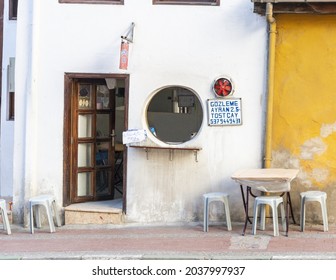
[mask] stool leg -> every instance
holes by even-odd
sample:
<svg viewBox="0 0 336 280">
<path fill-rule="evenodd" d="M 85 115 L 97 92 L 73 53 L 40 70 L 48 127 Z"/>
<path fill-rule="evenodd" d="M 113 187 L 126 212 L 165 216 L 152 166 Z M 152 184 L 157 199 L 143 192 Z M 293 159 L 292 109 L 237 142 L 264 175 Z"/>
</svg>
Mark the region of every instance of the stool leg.
<svg viewBox="0 0 336 280">
<path fill-rule="evenodd" d="M 50 233 L 55 232 L 55 228 L 53 219 L 51 207 L 50 203 L 47 203 L 46 207 L 47 217 L 49 224 L 50 232 L 52 232 Z"/>
<path fill-rule="evenodd" d="M 324 229 L 324 231 L 328 231 L 328 219 L 327 214 L 326 203 L 326 199 L 324 198 L 322 198 L 321 203 L 322 214 Z"/>
<path fill-rule="evenodd" d="M 9 222 L 8 215 L 6 209 L 2 209 L 2 215 L 4 228 L 7 232 L 8 236 L 9 235 L 11 234 L 11 230 Z"/>
<path fill-rule="evenodd" d="M 230 216 L 229 203 L 227 198 L 224 198 L 224 205 L 226 217 L 226 220 L 228 231 L 231 231 L 232 229 L 231 221 Z"/>
<path fill-rule="evenodd" d="M 255 203 L 254 206 L 254 211 L 252 227 L 252 235 L 256 235 L 257 221 L 258 215 L 258 211 L 259 207 L 258 203 Z"/>
<path fill-rule="evenodd" d="M 274 236 L 279 236 L 278 219 L 278 215 L 277 206 L 275 202 L 272 206 L 272 213 L 274 232 Z"/>
<path fill-rule="evenodd" d="M 286 218 L 284 207 L 284 203 L 280 203 L 281 218 L 283 231 L 287 232 L 285 231 L 287 231 Z"/>
<path fill-rule="evenodd" d="M 3 227 L 6 232 L 7 230 L 4 218 L 4 208 L 3 210 L 0 206 L 0 214 L 3 220 Z"/>
<path fill-rule="evenodd" d="M 41 222 L 40 205 L 35 205 L 34 207 L 34 211 L 36 223 L 36 227 L 39 228 L 41 228 Z"/>
<path fill-rule="evenodd" d="M 204 219 L 203 228 L 204 232 L 208 232 L 208 209 L 209 211 L 208 207 L 209 207 L 208 203 L 208 199 L 206 198 L 204 198 Z"/>
<path fill-rule="evenodd" d="M 0 207 L 0 212 L 1 210 L 0 214 L 1 212 L 1 216 L 3 220 L 3 227 L 6 232 L 7 230 L 6 224 L 4 218 L 5 212 L 4 214 L 4 209 Z"/>
<path fill-rule="evenodd" d="M 302 233 L 304 231 L 305 223 L 305 198 L 303 197 L 301 197 L 301 206 L 300 215 L 301 213 L 300 220 L 300 229 Z"/>
<path fill-rule="evenodd" d="M 34 207 L 30 202 L 30 228 L 32 235 L 34 232 L 34 223 L 33 216 L 34 218 L 33 210 L 34 212 Z"/>
<path fill-rule="evenodd" d="M 52 203 L 54 214 L 54 215 L 56 219 L 56 223 L 57 227 L 60 227 L 61 225 L 60 217 L 59 216 L 57 210 L 56 202 L 55 199 Z"/>
<path fill-rule="evenodd" d="M 260 205 L 260 230 L 265 230 L 266 216 L 266 205 L 262 205 L 264 204 Z"/>
</svg>

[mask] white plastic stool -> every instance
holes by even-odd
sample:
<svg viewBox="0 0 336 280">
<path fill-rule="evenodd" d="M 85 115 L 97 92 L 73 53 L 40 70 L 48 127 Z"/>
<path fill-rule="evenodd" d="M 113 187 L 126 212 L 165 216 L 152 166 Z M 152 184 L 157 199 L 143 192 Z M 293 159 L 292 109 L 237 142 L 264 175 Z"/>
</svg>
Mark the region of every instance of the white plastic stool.
<svg viewBox="0 0 336 280">
<path fill-rule="evenodd" d="M 62 225 L 61 224 L 59 216 L 57 212 L 56 203 L 55 198 L 51 195 L 43 195 L 35 197 L 29 199 L 30 215 L 30 227 L 32 235 L 34 232 L 34 216 L 35 216 L 37 228 L 41 228 L 40 209 L 39 210 L 40 205 L 45 207 L 48 221 L 50 230 L 50 232 L 55 232 L 54 219 L 55 217 L 56 221 L 56 224 L 58 227 Z M 54 211 L 54 216 L 53 214 Z"/>
<path fill-rule="evenodd" d="M 11 234 L 11 230 L 10 225 L 6 208 L 6 201 L 4 199 L 0 199 L 0 210 L 2 217 L 4 230 L 6 230 L 8 235 L 10 235 Z"/>
<path fill-rule="evenodd" d="M 209 193 L 203 194 L 204 206 L 204 219 L 203 228 L 204 232 L 208 232 L 209 216 L 209 206 L 210 202 L 216 201 L 220 201 L 223 202 L 225 210 L 227 227 L 228 231 L 231 231 L 232 229 L 230 215 L 229 204 L 229 200 L 228 202 L 229 195 L 225 193 L 219 192 L 211 192 L 213 193 Z"/>
<path fill-rule="evenodd" d="M 305 223 L 305 203 L 311 201 L 315 201 L 319 202 L 321 206 L 323 223 L 324 227 L 324 231 L 328 231 L 328 223 L 327 210 L 326 203 L 327 195 L 325 192 L 319 191 L 306 191 L 308 192 L 304 192 L 300 193 L 301 201 L 300 225 L 302 233 L 304 231 Z"/>
<path fill-rule="evenodd" d="M 257 220 L 258 216 L 259 204 L 262 208 L 261 209 L 260 229 L 263 230 L 265 229 L 265 206 L 268 205 L 272 208 L 272 213 L 274 232 L 274 236 L 279 236 L 278 215 L 278 211 L 277 211 L 279 204 L 280 206 L 281 212 L 282 226 L 284 231 L 286 231 L 286 221 L 283 200 L 283 198 L 279 196 L 258 196 L 260 197 L 256 197 L 254 205 L 253 223 L 252 228 L 252 234 L 254 235 L 256 234 Z"/>
</svg>

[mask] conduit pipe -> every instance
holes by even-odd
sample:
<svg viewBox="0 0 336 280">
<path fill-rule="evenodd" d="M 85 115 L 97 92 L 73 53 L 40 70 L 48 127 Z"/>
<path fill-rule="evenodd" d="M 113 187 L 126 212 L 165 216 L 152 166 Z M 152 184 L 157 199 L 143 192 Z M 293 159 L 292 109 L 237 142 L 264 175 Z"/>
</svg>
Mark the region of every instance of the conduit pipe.
<svg viewBox="0 0 336 280">
<path fill-rule="evenodd" d="M 269 31 L 268 40 L 268 66 L 267 89 L 267 111 L 266 122 L 265 145 L 264 167 L 268 169 L 271 165 L 272 157 L 272 136 L 273 114 L 273 107 L 274 85 L 275 53 L 276 35 L 277 31 L 276 30 L 276 21 L 273 15 L 273 3 L 266 3 L 266 17 L 268 24 Z"/>
</svg>

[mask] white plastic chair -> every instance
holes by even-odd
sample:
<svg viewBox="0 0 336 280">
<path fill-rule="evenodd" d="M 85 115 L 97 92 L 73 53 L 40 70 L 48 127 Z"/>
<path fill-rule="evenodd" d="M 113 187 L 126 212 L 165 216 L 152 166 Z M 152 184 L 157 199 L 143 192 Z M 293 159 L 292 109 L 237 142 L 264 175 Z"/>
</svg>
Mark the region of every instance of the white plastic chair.
<svg viewBox="0 0 336 280">
<path fill-rule="evenodd" d="M 260 197 L 256 197 L 254 204 L 253 222 L 252 227 L 252 235 L 256 235 L 257 222 L 259 206 L 261 206 L 261 210 L 260 227 L 261 230 L 265 230 L 265 206 L 268 205 L 272 208 L 273 227 L 274 229 L 274 236 L 279 236 L 278 215 L 278 211 L 277 211 L 279 204 L 280 206 L 281 212 L 282 226 L 284 231 L 286 231 L 286 220 L 284 208 L 283 198 L 280 196 L 258 196 Z"/>
<path fill-rule="evenodd" d="M 58 227 L 61 226 L 60 218 L 57 211 L 56 202 L 54 196 L 50 195 L 42 195 L 34 197 L 33 197 L 29 199 L 30 217 L 30 228 L 32 235 L 34 232 L 34 216 L 36 220 L 36 224 L 37 228 L 41 228 L 41 224 L 40 209 L 38 209 L 42 206 L 45 207 L 46 212 L 50 230 L 51 233 L 56 231 L 55 230 L 54 219 L 56 220 L 56 224 Z"/>
<path fill-rule="evenodd" d="M 229 199 L 228 201 L 229 196 L 228 194 L 221 192 L 211 192 L 213 193 L 209 193 L 203 194 L 204 208 L 204 219 L 203 228 L 204 232 L 208 232 L 209 218 L 209 207 L 210 203 L 214 201 L 218 201 L 223 202 L 226 216 L 226 220 L 228 232 L 232 230 L 230 215 L 229 204 Z"/>
<path fill-rule="evenodd" d="M 319 202 L 321 206 L 323 223 L 324 227 L 324 231 L 328 231 L 328 223 L 327 210 L 326 203 L 327 195 L 325 192 L 319 191 L 306 191 L 308 192 L 304 192 L 300 193 L 301 203 L 300 224 L 300 228 L 302 232 L 304 231 L 305 223 L 305 206 L 306 202 L 313 201 Z"/>
<path fill-rule="evenodd" d="M 7 234 L 10 235 L 11 233 L 10 222 L 9 224 L 8 214 L 6 208 L 6 201 L 4 199 L 0 199 L 0 212 L 2 216 L 3 226 L 5 231 L 7 231 Z"/>
</svg>

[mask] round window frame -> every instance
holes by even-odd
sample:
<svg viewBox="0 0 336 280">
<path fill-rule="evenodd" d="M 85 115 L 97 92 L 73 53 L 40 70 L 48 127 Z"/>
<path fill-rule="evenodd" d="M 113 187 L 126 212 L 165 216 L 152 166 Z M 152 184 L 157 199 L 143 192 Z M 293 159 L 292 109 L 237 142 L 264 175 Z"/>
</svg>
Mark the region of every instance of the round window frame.
<svg viewBox="0 0 336 280">
<path fill-rule="evenodd" d="M 204 108 L 201 97 L 200 96 L 196 91 L 191 88 L 186 86 L 176 85 L 168 85 L 157 89 L 151 93 L 148 97 L 145 108 L 144 113 L 144 124 L 148 131 L 147 135 L 152 141 L 157 143 L 158 144 L 163 144 L 171 146 L 178 145 L 182 145 L 189 142 L 195 139 L 197 135 L 198 136 L 202 129 L 204 122 Z M 148 112 L 151 102 L 155 96 L 164 90 L 169 89 L 169 88 L 174 89 L 174 88 L 188 91 L 195 96 L 195 105 L 197 102 L 200 110 L 201 110 L 200 115 L 201 119 L 198 125 L 198 127 L 197 132 L 188 139 L 184 141 L 168 141 L 164 139 L 159 138 L 156 134 L 155 136 L 152 130 L 149 123 Z"/>
</svg>

